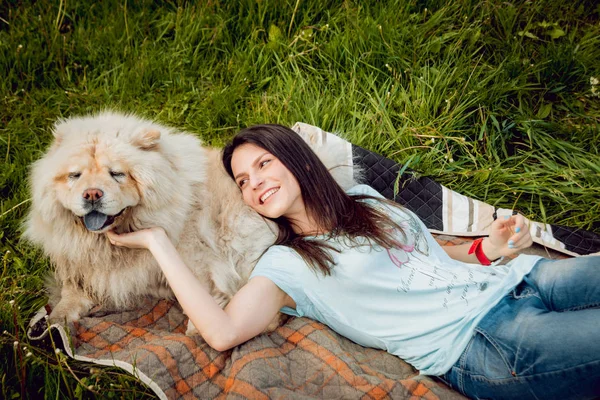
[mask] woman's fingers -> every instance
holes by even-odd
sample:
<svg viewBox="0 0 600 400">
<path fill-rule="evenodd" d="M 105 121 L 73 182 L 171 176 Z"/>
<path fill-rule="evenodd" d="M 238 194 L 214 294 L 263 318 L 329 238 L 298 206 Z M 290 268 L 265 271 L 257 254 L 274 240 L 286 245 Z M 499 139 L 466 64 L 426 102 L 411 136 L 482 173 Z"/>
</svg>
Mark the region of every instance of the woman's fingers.
<svg viewBox="0 0 600 400">
<path fill-rule="evenodd" d="M 507 215 L 499 218 L 495 221 L 499 240 L 502 236 L 504 239 L 503 245 L 507 247 L 511 250 L 516 250 L 528 247 L 532 244 L 531 236 L 524 216 L 519 214 Z"/>
<path fill-rule="evenodd" d="M 122 247 L 131 247 L 131 245 L 127 239 L 126 234 L 118 234 L 112 231 L 108 231 L 107 233 L 107 237 L 108 237 L 111 244 Z"/>
<path fill-rule="evenodd" d="M 137 231 L 126 233 L 118 234 L 113 231 L 107 232 L 107 236 L 112 244 L 119 246 L 123 246 L 133 248 L 149 249 L 156 240 L 166 235 L 163 229 L 158 227 L 154 227 L 152 228 L 148 228 Z"/>
<path fill-rule="evenodd" d="M 517 249 L 521 249 L 526 248 L 532 245 L 533 242 L 530 234 L 526 234 L 519 237 L 515 235 L 515 239 L 510 239 L 513 240 L 513 245 L 511 248 L 510 245 L 509 243 L 509 248 Z"/>
<path fill-rule="evenodd" d="M 113 245 L 135 248 L 144 247 L 143 232 L 141 231 L 129 233 L 118 234 L 112 231 L 108 231 L 107 236 Z"/>
<path fill-rule="evenodd" d="M 524 220 L 522 216 L 517 214 L 510 217 L 507 222 L 507 225 L 512 235 L 508 242 L 509 248 L 517 241 L 522 237 L 523 231 Z"/>
<path fill-rule="evenodd" d="M 109 239 L 110 243 L 114 245 L 119 245 L 118 241 L 117 243 L 117 238 L 120 236 L 112 231 L 109 231 L 105 233 Z"/>
<path fill-rule="evenodd" d="M 524 226 L 524 217 L 518 213 L 514 215 L 507 215 L 500 217 L 494 221 L 494 223 L 498 229 L 507 229 L 514 233 L 519 227 L 519 231 L 522 230 L 522 226 Z"/>
<path fill-rule="evenodd" d="M 532 238 L 528 227 L 523 216 L 517 216 L 521 218 L 516 218 L 514 230 L 515 233 L 509 238 L 508 243 L 508 247 L 511 249 L 520 249 L 528 247 L 532 245 Z"/>
<path fill-rule="evenodd" d="M 523 232 L 528 230 L 527 228 L 526 220 L 524 216 L 520 214 L 516 214 L 518 215 L 513 216 L 514 225 L 515 233 Z"/>
</svg>

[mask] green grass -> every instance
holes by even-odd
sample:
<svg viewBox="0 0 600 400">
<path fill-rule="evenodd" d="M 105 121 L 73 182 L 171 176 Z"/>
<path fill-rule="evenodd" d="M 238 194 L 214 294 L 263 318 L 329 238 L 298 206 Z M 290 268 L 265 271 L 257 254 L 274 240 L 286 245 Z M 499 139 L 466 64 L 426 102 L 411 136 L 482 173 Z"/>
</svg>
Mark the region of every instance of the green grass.
<svg viewBox="0 0 600 400">
<path fill-rule="evenodd" d="M 41 155 L 52 139 L 50 127 L 57 118 L 110 108 L 133 112 L 198 134 L 208 144 L 222 146 L 239 128 L 256 123 L 275 122 L 289 125 L 301 120 L 341 134 L 352 142 L 393 159 L 461 193 L 498 206 L 518 209 L 529 218 L 600 232 L 600 96 L 600 86 L 591 85 L 591 77 L 600 78 L 600 7 L 592 0 L 577 2 L 557 1 L 387 1 L 206 1 L 199 5 L 176 1 L 26 2 L 8 0 L 0 3 L 0 191 L 1 286 L 0 301 L 0 333 L 0 398 L 47 398 L 142 397 L 152 395 L 143 385 L 118 370 L 74 362 L 29 342 L 23 333 L 35 310 L 44 304 L 43 275 L 51 266 L 39 251 L 20 241 L 20 224 L 29 206 L 27 184 L 28 166 Z"/>
</svg>

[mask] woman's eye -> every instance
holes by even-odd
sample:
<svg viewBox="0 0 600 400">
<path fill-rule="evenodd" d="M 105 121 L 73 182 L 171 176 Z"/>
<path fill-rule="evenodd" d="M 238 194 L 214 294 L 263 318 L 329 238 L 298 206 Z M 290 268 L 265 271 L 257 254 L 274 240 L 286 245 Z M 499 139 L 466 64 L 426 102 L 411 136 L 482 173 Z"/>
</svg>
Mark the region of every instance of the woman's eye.
<svg viewBox="0 0 600 400">
<path fill-rule="evenodd" d="M 271 161 L 272 160 L 269 159 L 265 160 L 260 163 L 260 167 L 262 168 L 263 167 Z"/>
<path fill-rule="evenodd" d="M 71 172 L 73 173 L 69 173 L 68 177 L 70 178 L 68 179 L 76 179 L 80 177 L 81 175 L 81 173 L 79 172 Z"/>
<path fill-rule="evenodd" d="M 125 177 L 125 173 L 122 172 L 110 171 L 110 175 L 114 178 L 121 178 Z"/>
<path fill-rule="evenodd" d="M 240 188 L 244 186 L 247 181 L 247 179 L 243 179 L 239 181 L 238 184 L 238 185 Z"/>
</svg>

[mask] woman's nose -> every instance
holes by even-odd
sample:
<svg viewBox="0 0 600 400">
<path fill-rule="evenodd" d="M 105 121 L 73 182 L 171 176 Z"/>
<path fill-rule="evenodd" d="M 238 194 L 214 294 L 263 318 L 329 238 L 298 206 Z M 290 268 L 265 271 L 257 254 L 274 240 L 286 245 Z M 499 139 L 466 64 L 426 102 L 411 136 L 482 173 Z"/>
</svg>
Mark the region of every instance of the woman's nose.
<svg viewBox="0 0 600 400">
<path fill-rule="evenodd" d="M 254 175 L 249 177 L 250 184 L 252 188 L 258 188 L 263 184 L 264 180 L 261 176 L 257 175 Z"/>
</svg>

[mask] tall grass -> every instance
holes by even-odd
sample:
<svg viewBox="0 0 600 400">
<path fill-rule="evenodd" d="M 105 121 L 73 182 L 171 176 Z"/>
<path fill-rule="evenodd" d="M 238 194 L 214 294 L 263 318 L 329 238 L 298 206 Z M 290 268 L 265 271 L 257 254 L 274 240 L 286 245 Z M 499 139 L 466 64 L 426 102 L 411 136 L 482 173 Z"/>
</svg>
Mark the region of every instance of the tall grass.
<svg viewBox="0 0 600 400">
<path fill-rule="evenodd" d="M 28 342 L 24 334 L 28 320 L 45 302 L 42 279 L 50 265 L 39 251 L 20 241 L 20 223 L 28 209 L 27 167 L 40 156 L 51 140 L 51 126 L 57 119 L 107 108 L 133 112 L 198 134 L 209 145 L 221 146 L 240 128 L 254 123 L 275 122 L 290 125 L 300 120 L 340 134 L 352 142 L 393 159 L 457 191 L 494 205 L 518 209 L 531 219 L 600 231 L 600 97 L 600 86 L 591 84 L 600 76 L 600 8 L 595 1 L 400 1 L 208 1 L 198 4 L 180 1 L 129 1 L 78 2 L 62 0 L 51 2 L 3 1 L 0 5 L 0 188 L 1 291 L 0 296 L 0 356 L 0 398 L 133 397 L 152 396 L 144 386 L 117 370 L 69 361 L 62 355 Z"/>
</svg>

